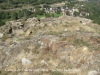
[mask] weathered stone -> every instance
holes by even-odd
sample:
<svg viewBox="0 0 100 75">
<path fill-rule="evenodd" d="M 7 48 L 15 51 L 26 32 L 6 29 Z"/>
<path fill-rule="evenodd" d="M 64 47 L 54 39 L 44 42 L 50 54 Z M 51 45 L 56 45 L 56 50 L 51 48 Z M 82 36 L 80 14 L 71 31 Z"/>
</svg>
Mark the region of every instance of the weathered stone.
<svg viewBox="0 0 100 75">
<path fill-rule="evenodd" d="M 40 27 L 44 27 L 45 26 L 44 23 L 40 23 L 39 25 Z"/>
<path fill-rule="evenodd" d="M 95 71 L 90 71 L 89 70 L 88 75 L 98 75 L 98 72 L 94 70 Z"/>
<path fill-rule="evenodd" d="M 69 30 L 65 29 L 64 29 L 65 32 Z"/>
<path fill-rule="evenodd" d="M 43 59 L 40 63 L 44 65 L 48 66 L 48 63 L 44 60 Z"/>
<path fill-rule="evenodd" d="M 32 31 L 31 30 L 30 28 L 29 30 L 27 30 L 25 35 L 26 37 L 30 35 Z"/>
<path fill-rule="evenodd" d="M 74 29 L 77 31 L 79 31 L 81 29 L 78 27 Z"/>
<path fill-rule="evenodd" d="M 22 58 L 22 65 L 28 65 L 32 63 L 31 61 L 25 58 Z"/>
<path fill-rule="evenodd" d="M 18 35 L 20 35 L 24 33 L 24 31 L 20 29 L 16 30 L 13 30 L 13 34 Z"/>
<path fill-rule="evenodd" d="M 2 32 L 1 34 L 0 32 L 0 38 L 4 37 L 3 36 Z"/>
</svg>

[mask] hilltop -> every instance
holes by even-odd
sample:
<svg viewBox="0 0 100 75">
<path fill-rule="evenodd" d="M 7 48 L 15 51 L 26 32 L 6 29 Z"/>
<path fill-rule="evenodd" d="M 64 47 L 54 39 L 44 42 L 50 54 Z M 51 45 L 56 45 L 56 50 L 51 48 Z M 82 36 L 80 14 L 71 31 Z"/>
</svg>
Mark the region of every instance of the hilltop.
<svg viewBox="0 0 100 75">
<path fill-rule="evenodd" d="M 13 21 L 8 21 L 6 24 L 6 25 L 0 27 L 0 33 L 1 31 L 0 38 L 1 38 L 0 41 L 0 70 L 1 68 L 0 74 L 3 75 L 67 75 L 65 74 L 72 75 L 100 75 L 100 29 L 100 25 L 96 24 L 93 23 L 92 20 L 84 18 L 69 16 L 62 16 L 58 18 L 43 18 L 39 19 L 34 17 L 32 18 L 15 20 Z M 24 72 L 28 70 L 30 71 L 28 72 Z"/>
</svg>

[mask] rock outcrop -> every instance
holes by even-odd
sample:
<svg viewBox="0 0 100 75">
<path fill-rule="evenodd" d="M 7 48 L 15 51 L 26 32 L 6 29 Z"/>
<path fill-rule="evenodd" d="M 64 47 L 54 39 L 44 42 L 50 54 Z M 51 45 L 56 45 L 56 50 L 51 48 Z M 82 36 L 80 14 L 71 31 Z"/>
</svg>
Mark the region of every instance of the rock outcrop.
<svg viewBox="0 0 100 75">
<path fill-rule="evenodd" d="M 90 20 L 82 18 L 66 16 L 66 17 L 53 18 L 41 19 L 34 18 L 30 18 L 26 20 L 11 21 L 6 24 L 6 26 L 0 27 L 0 31 L 3 35 L 2 37 L 0 34 L 1 39 L 0 37 L 0 69 L 5 70 L 14 69 L 19 70 L 20 68 L 21 72 L 19 72 L 19 73 L 15 71 L 16 73 L 14 74 L 19 75 L 30 75 L 37 75 L 35 74 L 44 75 L 49 75 L 53 74 L 54 75 L 57 73 L 64 75 L 68 74 L 69 75 L 98 75 L 100 71 L 100 25 L 95 24 Z M 31 70 L 31 72 L 22 72 L 21 68 L 22 69 L 26 71 L 26 67 L 28 71 Z M 6 71 L 8 72 L 6 73 L 13 75 L 13 72 Z M 0 71 L 0 74 L 2 75 L 4 71 Z M 5 31 L 2 30 L 6 29 L 5 30 Z"/>
</svg>

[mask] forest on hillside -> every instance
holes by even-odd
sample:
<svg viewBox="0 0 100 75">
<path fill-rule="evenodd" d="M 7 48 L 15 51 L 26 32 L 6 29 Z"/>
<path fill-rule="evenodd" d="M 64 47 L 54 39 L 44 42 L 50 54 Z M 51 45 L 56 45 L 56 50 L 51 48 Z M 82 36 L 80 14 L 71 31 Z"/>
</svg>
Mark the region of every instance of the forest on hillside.
<svg viewBox="0 0 100 75">
<path fill-rule="evenodd" d="M 89 18 L 89 19 L 93 20 L 94 23 L 96 23 L 100 24 L 100 0 L 91 0 L 80 2 L 79 2 L 76 0 L 0 0 L 0 26 L 5 24 L 5 22 L 11 20 L 15 20 L 23 18 L 37 17 L 37 15 L 41 15 L 40 16 L 45 14 L 45 16 L 50 17 L 52 16 L 50 15 L 54 16 L 55 12 L 54 14 L 49 14 L 44 12 L 44 10 L 40 10 L 41 6 L 41 4 L 45 7 L 49 8 L 51 4 L 65 2 L 65 7 L 66 5 L 69 9 L 76 8 L 80 9 L 79 10 L 78 16 L 80 12 L 85 11 L 83 12 L 88 12 L 89 14 L 89 16 L 85 16 L 85 18 Z M 33 6 L 36 10 L 36 12 L 34 13 L 29 11 L 29 9 L 18 10 L 20 9 L 22 9 L 23 5 L 24 7 L 25 5 L 29 5 Z M 15 9 L 20 8 L 17 10 L 13 11 L 11 11 L 11 9 L 14 9 L 17 8 Z M 4 11 L 6 10 L 10 10 L 10 11 Z M 57 13 L 59 13 L 58 11 Z M 76 6 L 77 4 L 77 7 Z M 84 6 L 81 6 L 82 5 Z M 76 14 L 77 16 L 77 13 Z"/>
<path fill-rule="evenodd" d="M 0 0 L 0 3 L 6 2 L 6 3 L 14 5 L 15 4 L 31 4 L 35 5 L 40 4 L 50 4 L 58 2 L 67 1 L 65 0 Z"/>
</svg>

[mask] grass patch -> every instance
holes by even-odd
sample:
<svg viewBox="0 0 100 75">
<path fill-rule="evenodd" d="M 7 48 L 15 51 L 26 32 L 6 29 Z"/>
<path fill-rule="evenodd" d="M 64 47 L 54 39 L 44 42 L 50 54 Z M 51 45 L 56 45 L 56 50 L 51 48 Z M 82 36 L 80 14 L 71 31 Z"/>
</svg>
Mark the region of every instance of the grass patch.
<svg viewBox="0 0 100 75">
<path fill-rule="evenodd" d="M 9 38 L 7 35 L 2 35 L 4 36 L 0 39 L 3 41 L 4 41 Z"/>
<path fill-rule="evenodd" d="M 45 17 L 44 13 L 43 15 L 37 15 L 37 18 L 41 18 Z"/>
<path fill-rule="evenodd" d="M 89 43 L 86 41 L 79 39 L 75 39 L 75 42 L 74 40 L 73 45 L 78 46 L 89 46 Z"/>
<path fill-rule="evenodd" d="M 55 18 L 59 17 L 63 15 L 61 12 L 60 14 L 54 13 L 50 13 L 51 16 Z"/>
<path fill-rule="evenodd" d="M 1 68 L 0 70 L 0 75 L 10 75 L 8 74 L 12 72 L 2 70 Z"/>
<path fill-rule="evenodd" d="M 60 72 L 56 71 L 54 72 L 53 72 L 49 75 L 64 75 Z"/>
<path fill-rule="evenodd" d="M 50 35 L 54 35 L 59 36 L 63 33 L 62 32 L 50 31 L 45 34 Z"/>
<path fill-rule="evenodd" d="M 66 41 L 66 37 L 64 37 L 60 40 L 65 41 Z"/>
<path fill-rule="evenodd" d="M 48 13 L 49 17 L 54 17 L 55 18 L 59 17 L 63 15 L 63 13 L 58 14 L 56 13 Z M 42 18 L 47 16 L 44 14 L 42 15 L 37 15 L 37 18 Z"/>
</svg>

